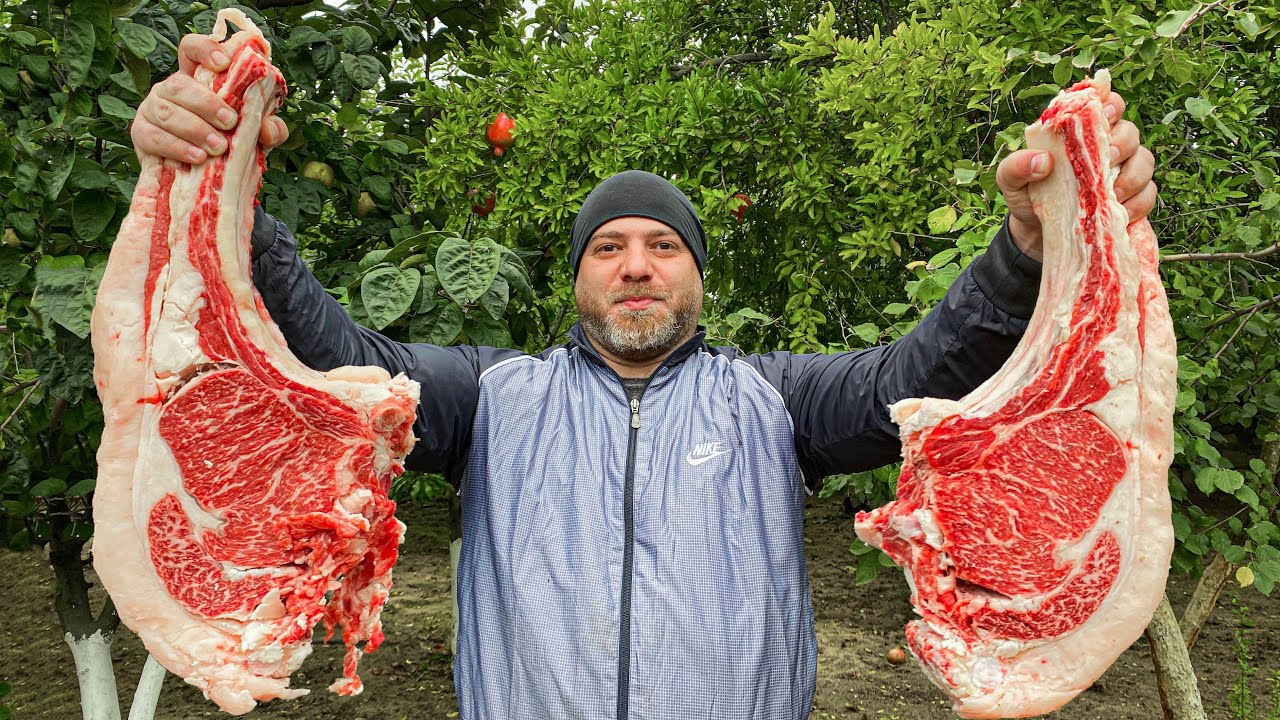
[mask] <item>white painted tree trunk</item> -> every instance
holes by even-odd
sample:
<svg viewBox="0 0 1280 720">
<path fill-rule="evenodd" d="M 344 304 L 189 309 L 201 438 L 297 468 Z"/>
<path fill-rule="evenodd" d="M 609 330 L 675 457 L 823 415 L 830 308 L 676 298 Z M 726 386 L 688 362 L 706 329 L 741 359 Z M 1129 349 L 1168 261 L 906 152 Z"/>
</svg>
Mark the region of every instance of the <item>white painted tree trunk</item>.
<svg viewBox="0 0 1280 720">
<path fill-rule="evenodd" d="M 149 654 L 140 678 L 129 713 L 128 720 L 153 720 L 166 671 L 153 656 Z"/>
<path fill-rule="evenodd" d="M 65 633 L 64 638 L 71 650 L 77 672 L 81 701 L 83 720 L 120 720 L 120 711 L 112 660 L 110 651 L 111 637 L 98 630 L 92 634 L 78 639 L 71 633 Z"/>
<path fill-rule="evenodd" d="M 461 537 L 451 541 L 450 546 L 451 596 L 452 627 L 450 638 L 450 653 L 456 656 L 457 641 L 459 626 L 459 610 L 457 586 L 458 568 L 461 546 Z"/>
</svg>

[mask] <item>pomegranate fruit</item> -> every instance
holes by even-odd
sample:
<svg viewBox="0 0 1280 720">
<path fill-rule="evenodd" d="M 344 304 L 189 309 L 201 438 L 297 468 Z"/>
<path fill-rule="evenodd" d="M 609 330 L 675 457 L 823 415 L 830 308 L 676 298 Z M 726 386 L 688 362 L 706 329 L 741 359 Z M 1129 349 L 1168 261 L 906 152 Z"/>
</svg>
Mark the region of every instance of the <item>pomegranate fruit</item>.
<svg viewBox="0 0 1280 720">
<path fill-rule="evenodd" d="M 747 208 L 751 206 L 752 202 L 749 196 L 743 193 L 736 193 L 733 198 L 740 200 L 741 202 L 737 208 L 733 213 L 738 224 L 741 224 Z"/>
<path fill-rule="evenodd" d="M 488 193 L 482 203 L 477 199 L 481 192 L 477 189 L 473 189 L 468 191 L 467 195 L 471 203 L 471 211 L 478 217 L 483 218 L 494 210 L 496 203 L 496 196 L 492 193 Z"/>
<path fill-rule="evenodd" d="M 504 112 L 500 112 L 488 126 L 486 132 L 486 138 L 493 147 L 494 154 L 497 158 L 502 156 L 505 149 L 510 147 L 515 141 L 511 131 L 516 127 L 514 121 Z"/>
</svg>

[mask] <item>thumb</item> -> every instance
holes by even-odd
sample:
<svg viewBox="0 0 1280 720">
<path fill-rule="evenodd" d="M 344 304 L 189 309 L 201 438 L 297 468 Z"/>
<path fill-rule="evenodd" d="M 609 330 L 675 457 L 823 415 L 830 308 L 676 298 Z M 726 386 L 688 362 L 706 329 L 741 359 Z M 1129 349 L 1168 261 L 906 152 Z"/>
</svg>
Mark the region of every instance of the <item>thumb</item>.
<svg viewBox="0 0 1280 720">
<path fill-rule="evenodd" d="M 1038 150 L 1024 149 L 1015 152 L 1006 157 L 997 168 L 996 182 L 1000 189 L 1006 193 L 1023 190 L 1030 182 L 1042 180 L 1049 175 L 1053 168 L 1053 158 L 1050 153 Z"/>
</svg>

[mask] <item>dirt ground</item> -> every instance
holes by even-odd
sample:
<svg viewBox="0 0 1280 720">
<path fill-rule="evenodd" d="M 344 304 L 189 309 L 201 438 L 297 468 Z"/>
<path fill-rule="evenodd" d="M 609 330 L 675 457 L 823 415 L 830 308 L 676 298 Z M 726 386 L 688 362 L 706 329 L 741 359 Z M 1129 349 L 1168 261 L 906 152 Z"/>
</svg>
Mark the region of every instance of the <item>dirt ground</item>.
<svg viewBox="0 0 1280 720">
<path fill-rule="evenodd" d="M 249 718 L 306 718 L 310 720 L 389 720 L 457 717 L 447 644 L 450 619 L 446 509 L 442 507 L 402 508 L 401 517 L 409 527 L 390 602 L 383 616 L 388 636 L 384 646 L 361 662 L 365 693 L 355 698 L 339 698 L 324 689 L 341 671 L 341 646 L 320 646 L 293 679 L 293 686 L 312 688 L 312 694 L 299 700 L 262 705 Z M 912 614 L 902 573 L 890 570 L 865 587 L 855 587 L 847 570 L 853 525 L 838 503 L 814 499 L 807 512 L 807 539 L 820 654 L 816 700 L 810 720 L 928 720 L 954 717 L 945 701 L 912 662 L 894 667 L 884 660 L 885 651 L 902 642 L 902 629 Z M 53 576 L 38 554 L 0 551 L 0 680 L 13 686 L 7 701 L 16 720 L 73 720 L 80 717 L 75 672 L 52 606 Z M 1089 690 L 1050 717 L 1065 720 L 1150 720 L 1161 717 L 1147 647 L 1140 639 Z M 1192 653 L 1210 720 L 1231 720 L 1227 694 L 1239 675 L 1233 645 L 1234 620 L 1228 591 Z M 1258 720 L 1268 718 L 1273 703 L 1268 677 L 1280 671 L 1280 597 L 1265 598 L 1251 589 L 1240 596 L 1255 627 L 1250 633 L 1256 676 L 1251 685 Z M 181 720 L 222 715 L 197 690 L 169 676 L 162 691 L 156 720 Z M 122 626 L 113 645 L 121 697 L 130 698 L 146 656 L 138 640 Z M 1168 592 L 1178 611 L 1189 596 L 1193 582 L 1174 577 Z"/>
</svg>

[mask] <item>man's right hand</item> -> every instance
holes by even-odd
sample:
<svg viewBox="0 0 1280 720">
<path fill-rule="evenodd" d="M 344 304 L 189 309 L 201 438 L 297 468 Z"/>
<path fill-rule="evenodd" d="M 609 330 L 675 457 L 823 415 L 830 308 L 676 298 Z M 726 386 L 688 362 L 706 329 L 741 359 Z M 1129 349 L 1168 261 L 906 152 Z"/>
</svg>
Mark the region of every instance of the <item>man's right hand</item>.
<svg viewBox="0 0 1280 720">
<path fill-rule="evenodd" d="M 213 71 L 223 71 L 229 66 L 229 59 L 221 49 L 221 44 L 207 35 L 189 34 L 182 39 L 178 48 L 179 71 L 153 87 L 139 107 L 131 129 L 131 137 L 140 160 L 145 155 L 159 156 L 177 161 L 198 164 L 210 157 L 222 154 L 227 146 L 223 131 L 233 129 L 240 118 L 214 91 L 194 80 L 195 69 L 201 65 Z M 267 151 L 287 140 L 288 135 L 287 125 L 279 118 L 271 115 L 262 125 L 259 141 Z"/>
</svg>

